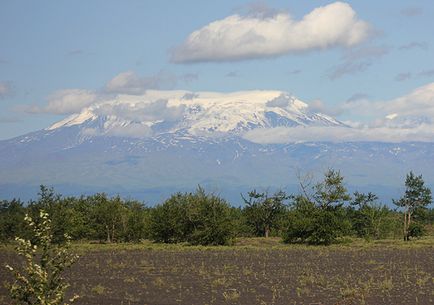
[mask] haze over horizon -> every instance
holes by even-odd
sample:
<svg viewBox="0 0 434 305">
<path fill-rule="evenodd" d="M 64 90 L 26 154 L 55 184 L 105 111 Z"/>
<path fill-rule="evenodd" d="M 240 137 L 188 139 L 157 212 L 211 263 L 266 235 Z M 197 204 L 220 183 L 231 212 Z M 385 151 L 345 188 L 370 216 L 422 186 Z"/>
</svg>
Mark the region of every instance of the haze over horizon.
<svg viewBox="0 0 434 305">
<path fill-rule="evenodd" d="M 304 129 L 294 135 L 294 131 L 280 128 L 275 142 L 282 141 L 289 136 L 316 140 L 359 139 L 383 141 L 434 141 L 434 57 L 432 36 L 434 5 L 429 1 L 395 1 L 391 3 L 379 3 L 372 1 L 357 1 L 337 2 L 329 1 L 303 2 L 273 1 L 252 2 L 240 1 L 221 1 L 217 3 L 199 3 L 192 1 L 177 3 L 163 1 L 155 2 L 129 1 L 128 5 L 114 1 L 95 1 L 91 3 L 60 1 L 55 3 L 46 1 L 31 2 L 4 1 L 0 13 L 3 29 L 0 53 L 0 139 L 6 139 L 45 128 L 66 117 L 102 101 L 129 96 L 146 97 L 149 90 L 184 90 L 194 95 L 198 92 L 212 91 L 221 93 L 256 90 L 278 90 L 294 96 L 309 105 L 311 111 L 333 117 L 352 127 L 354 131 Z M 160 116 L 168 113 L 162 106 Z M 265 136 L 271 135 L 265 130 Z"/>
</svg>

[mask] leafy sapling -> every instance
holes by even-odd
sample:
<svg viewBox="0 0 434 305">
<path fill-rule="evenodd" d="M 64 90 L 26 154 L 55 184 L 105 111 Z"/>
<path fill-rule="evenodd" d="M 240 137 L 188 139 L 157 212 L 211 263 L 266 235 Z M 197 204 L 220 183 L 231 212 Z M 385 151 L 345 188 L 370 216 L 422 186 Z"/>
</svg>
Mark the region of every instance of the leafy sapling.
<svg viewBox="0 0 434 305">
<path fill-rule="evenodd" d="M 9 265 L 5 265 L 13 274 L 16 280 L 9 287 L 10 297 L 19 304 L 38 305 L 66 305 L 69 303 L 64 303 L 65 293 L 69 285 L 62 276 L 64 270 L 72 265 L 78 257 L 70 252 L 70 237 L 65 234 L 65 243 L 60 245 L 54 244 L 50 217 L 45 211 L 41 210 L 39 216 L 39 220 L 35 221 L 27 215 L 24 217 L 26 222 L 34 234 L 35 241 L 27 240 L 22 238 L 16 237 L 17 246 L 16 250 L 19 256 L 23 257 L 24 261 L 24 266 L 21 271 Z M 71 303 L 79 297 L 75 295 L 67 301 Z"/>
</svg>

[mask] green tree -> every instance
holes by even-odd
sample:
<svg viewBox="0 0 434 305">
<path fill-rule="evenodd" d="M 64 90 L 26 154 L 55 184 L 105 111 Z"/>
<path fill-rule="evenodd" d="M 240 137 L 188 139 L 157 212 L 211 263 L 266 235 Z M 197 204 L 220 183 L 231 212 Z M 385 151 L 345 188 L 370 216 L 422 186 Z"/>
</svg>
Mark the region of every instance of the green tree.
<svg viewBox="0 0 434 305">
<path fill-rule="evenodd" d="M 378 198 L 376 195 L 370 192 L 366 194 L 355 192 L 353 201 L 351 203 L 352 206 L 357 208 L 352 215 L 352 226 L 358 237 L 362 237 L 368 239 L 376 239 L 383 238 L 393 230 L 393 220 L 391 216 L 391 211 L 384 205 L 377 202 Z"/>
<path fill-rule="evenodd" d="M 126 221 L 123 236 L 123 241 L 134 242 L 138 242 L 143 239 L 147 236 L 147 227 L 149 220 L 149 210 L 142 203 L 135 201 L 126 201 L 125 205 L 127 209 L 126 214 Z"/>
<path fill-rule="evenodd" d="M 181 242 L 186 240 L 186 234 L 188 233 L 187 216 L 187 211 L 188 197 L 186 194 L 176 193 L 163 203 L 156 206 L 151 210 L 150 228 L 149 232 L 151 239 L 156 242 L 173 243 Z"/>
<path fill-rule="evenodd" d="M 69 232 L 73 240 L 88 239 L 97 239 L 98 235 L 96 232 L 96 226 L 93 221 L 94 214 L 93 205 L 93 201 L 83 195 L 78 198 L 69 198 L 70 202 L 71 210 L 71 215 L 69 220 L 71 225 Z"/>
<path fill-rule="evenodd" d="M 213 194 L 206 194 L 204 190 L 199 186 L 197 190 L 194 194 L 189 194 L 187 214 L 189 232 L 187 235 L 187 241 L 192 244 L 209 245 L 223 245 L 228 244 L 233 236 L 233 229 L 231 221 L 231 213 L 229 204 L 223 199 Z"/>
<path fill-rule="evenodd" d="M 207 194 L 200 186 L 195 193 L 178 193 L 172 196 L 162 204 L 155 207 L 151 212 L 150 227 L 149 234 L 154 241 L 167 243 L 188 242 L 191 244 L 212 245 L 218 245 L 227 244 L 231 239 L 233 235 L 233 228 L 231 220 L 231 210 L 229 204 L 224 200 L 219 197 L 212 194 Z"/>
<path fill-rule="evenodd" d="M 248 199 L 241 195 L 246 205 L 245 212 L 248 224 L 253 228 L 255 235 L 268 237 L 272 228 L 276 227 L 279 219 L 284 213 L 286 209 L 285 201 L 291 197 L 281 190 L 270 196 L 265 192 L 259 193 L 255 190 L 248 192 Z"/>
<path fill-rule="evenodd" d="M 283 236 L 283 241 L 286 243 L 297 243 L 302 242 L 313 243 L 311 239 L 314 232 L 314 223 L 316 222 L 317 216 L 319 210 L 315 203 L 309 200 L 303 195 L 299 195 L 294 198 L 293 203 L 290 211 L 288 215 L 288 221 L 286 230 Z"/>
<path fill-rule="evenodd" d="M 98 193 L 88 198 L 92 203 L 93 209 L 92 216 L 92 220 L 95 231 L 99 239 L 104 239 L 109 243 L 114 242 L 120 238 L 124 225 L 123 221 L 125 218 L 126 209 L 120 197 L 118 196 L 111 198 L 107 197 L 107 195 L 103 193 Z"/>
<path fill-rule="evenodd" d="M 284 238 L 284 242 L 305 242 L 313 244 L 330 244 L 345 233 L 350 225 L 345 216 L 345 211 L 342 206 L 351 199 L 343 183 L 343 177 L 338 170 L 329 169 L 324 175 L 324 180 L 310 187 L 307 185 L 300 185 L 304 193 L 295 197 L 294 203 L 291 209 L 289 223 Z"/>
<path fill-rule="evenodd" d="M 347 201 L 351 200 L 351 196 L 349 195 L 347 190 L 343 183 L 343 177 L 340 172 L 333 169 L 330 169 L 324 173 L 324 179 L 321 183 L 317 183 L 314 187 L 314 191 L 312 197 L 319 207 L 326 210 L 334 210 L 341 207 Z"/>
<path fill-rule="evenodd" d="M 56 193 L 53 188 L 51 188 L 41 185 L 37 201 L 31 201 L 28 207 L 29 209 L 29 213 L 35 222 L 38 222 L 40 210 L 43 210 L 47 212 L 51 221 L 53 237 L 53 242 L 58 243 L 64 242 L 64 235 L 71 233 L 72 227 L 73 211 L 71 205 L 73 198 L 63 198 L 61 194 Z"/>
<path fill-rule="evenodd" d="M 22 202 L 19 200 L 14 199 L 9 201 L 6 200 L 0 201 L 0 242 L 7 242 L 13 240 L 15 236 L 22 235 L 24 234 L 24 226 L 25 222 L 23 221 L 25 213 L 25 209 Z"/>
<path fill-rule="evenodd" d="M 65 235 L 66 243 L 60 246 L 53 244 L 53 236 L 52 232 L 51 221 L 47 214 L 42 209 L 39 216 L 40 222 L 34 222 L 32 218 L 26 215 L 25 220 L 33 232 L 36 238 L 36 242 L 16 237 L 18 254 L 24 258 L 25 262 L 24 269 L 20 271 L 8 265 L 5 266 L 13 273 L 16 281 L 9 286 L 10 297 L 19 304 L 40 305 L 58 305 L 63 303 L 65 293 L 69 285 L 62 276 L 63 271 L 74 263 L 77 257 L 69 252 L 69 237 Z M 72 302 L 78 297 L 76 296 L 68 301 Z"/>
<path fill-rule="evenodd" d="M 406 175 L 405 186 L 405 193 L 401 198 L 397 200 L 393 200 L 393 203 L 399 207 L 403 209 L 403 236 L 405 241 L 408 241 L 410 237 L 410 228 L 412 224 L 412 216 L 416 209 L 426 206 L 432 202 L 432 197 L 431 190 L 427 187 L 425 185 L 422 175 L 417 176 L 411 171 Z"/>
</svg>

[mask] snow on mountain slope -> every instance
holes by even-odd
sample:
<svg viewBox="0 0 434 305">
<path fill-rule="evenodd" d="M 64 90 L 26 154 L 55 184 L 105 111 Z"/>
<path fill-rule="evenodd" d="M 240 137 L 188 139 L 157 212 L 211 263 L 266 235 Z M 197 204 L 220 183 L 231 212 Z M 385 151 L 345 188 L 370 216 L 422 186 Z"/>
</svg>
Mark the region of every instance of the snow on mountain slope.
<svg viewBox="0 0 434 305">
<path fill-rule="evenodd" d="M 343 124 L 327 115 L 311 112 L 307 104 L 288 94 L 280 91 L 245 91 L 229 93 L 174 91 L 160 91 L 150 90 L 145 94 L 140 96 L 132 95 L 120 95 L 116 97 L 99 101 L 84 109 L 80 112 L 50 126 L 47 130 L 55 130 L 63 127 L 82 126 L 82 135 L 87 136 L 109 135 L 142 138 L 167 133 L 175 133 L 182 132 L 194 136 L 201 136 L 238 135 L 245 131 L 256 128 L 260 128 L 284 126 L 288 127 L 297 126 L 342 126 Z"/>
<path fill-rule="evenodd" d="M 297 177 L 291 173 L 298 169 L 319 173 L 329 167 L 341 170 L 350 184 L 398 187 L 409 170 L 422 174 L 428 183 L 434 184 L 434 173 L 427 164 L 434 163 L 434 143 L 393 143 L 352 141 L 332 142 L 323 140 L 334 127 L 346 126 L 331 117 L 311 111 L 307 104 L 286 93 L 278 91 L 250 91 L 227 93 L 175 91 L 149 91 L 144 95 L 123 95 L 106 97 L 44 130 L 37 131 L 18 137 L 0 142 L 0 196 L 13 196 L 41 183 L 61 187 L 67 191 L 75 187 L 75 194 L 105 190 L 116 193 L 123 191 L 127 194 L 140 190 L 145 199 L 154 194 L 158 199 L 165 198 L 176 190 L 189 189 L 199 184 L 226 192 L 233 189 L 238 197 L 240 190 L 247 190 L 258 186 L 279 188 L 286 185 L 298 185 Z M 299 138 L 306 139 L 306 130 L 317 133 L 317 141 L 296 141 L 285 133 L 282 137 L 278 132 L 282 129 L 300 132 Z M 247 133 L 267 131 L 266 137 L 277 136 L 290 139 L 289 143 L 258 141 L 258 137 L 247 137 Z"/>
</svg>

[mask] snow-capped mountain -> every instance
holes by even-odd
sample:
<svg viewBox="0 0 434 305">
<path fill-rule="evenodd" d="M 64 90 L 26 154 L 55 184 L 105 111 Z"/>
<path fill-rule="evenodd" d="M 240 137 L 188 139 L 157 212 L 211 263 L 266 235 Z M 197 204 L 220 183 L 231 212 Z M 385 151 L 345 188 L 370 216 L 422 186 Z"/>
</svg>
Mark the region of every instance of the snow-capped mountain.
<svg viewBox="0 0 434 305">
<path fill-rule="evenodd" d="M 171 134 L 195 136 L 202 136 L 216 138 L 236 135 L 240 136 L 243 132 L 257 128 L 305 126 L 342 126 L 343 124 L 333 118 L 323 114 L 311 112 L 307 104 L 286 93 L 277 91 L 248 91 L 223 94 L 211 92 L 203 92 L 195 93 L 184 91 L 148 91 L 145 95 L 141 96 L 124 95 L 114 99 L 100 101 L 85 108 L 79 113 L 72 115 L 61 121 L 54 124 L 47 129 L 49 131 L 72 126 L 81 126 L 80 135 L 85 136 L 122 136 L 140 138 L 156 136 L 167 133 Z"/>
<path fill-rule="evenodd" d="M 290 94 L 278 91 L 249 91 L 229 93 L 174 91 L 148 91 L 145 95 L 137 96 L 130 95 L 110 96 L 91 103 L 80 111 L 45 129 L 8 140 L 0 141 L 0 197 L 25 196 L 34 195 L 39 184 L 53 185 L 64 194 L 90 193 L 101 191 L 141 197 L 149 202 L 161 200 L 177 190 L 190 190 L 200 184 L 239 203 L 239 193 L 255 187 L 288 187 L 295 191 L 297 183 L 296 172 L 317 172 L 318 176 L 329 167 L 340 169 L 350 184 L 373 191 L 396 189 L 401 185 L 406 172 L 413 170 L 424 175 L 428 183 L 434 182 L 434 173 L 430 172 L 425 164 L 434 162 L 434 143 L 386 143 L 374 142 L 331 143 L 327 142 L 295 143 L 290 139 L 284 144 L 259 144 L 244 135 L 254 130 L 287 127 L 350 128 L 332 117 L 311 111 L 308 105 Z"/>
</svg>

